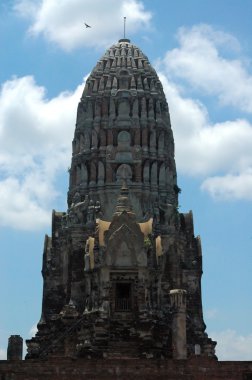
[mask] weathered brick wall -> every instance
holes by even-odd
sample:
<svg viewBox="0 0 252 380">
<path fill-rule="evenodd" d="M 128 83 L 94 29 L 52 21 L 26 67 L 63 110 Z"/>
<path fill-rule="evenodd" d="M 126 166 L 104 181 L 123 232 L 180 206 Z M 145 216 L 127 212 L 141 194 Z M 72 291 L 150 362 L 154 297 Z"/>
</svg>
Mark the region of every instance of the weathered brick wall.
<svg viewBox="0 0 252 380">
<path fill-rule="evenodd" d="M 130 380 L 140 379 L 149 380 L 224 380 L 252 380 L 252 362 L 218 362 L 212 359 L 194 358 L 186 361 L 162 360 L 123 359 L 95 360 L 96 359 L 87 360 L 56 359 L 49 361 L 38 361 L 34 360 L 24 361 L 0 361 L 0 380 L 82 380 L 113 380 L 111 379 Z"/>
</svg>

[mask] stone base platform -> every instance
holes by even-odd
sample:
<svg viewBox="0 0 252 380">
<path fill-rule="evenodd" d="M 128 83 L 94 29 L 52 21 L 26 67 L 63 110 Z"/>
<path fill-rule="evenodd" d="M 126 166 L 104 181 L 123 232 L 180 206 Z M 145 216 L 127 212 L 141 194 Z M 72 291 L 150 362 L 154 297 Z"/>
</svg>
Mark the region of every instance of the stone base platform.
<svg viewBox="0 0 252 380">
<path fill-rule="evenodd" d="M 195 357 L 187 360 L 179 360 L 179 361 L 168 359 L 161 360 L 149 359 L 81 359 L 57 358 L 49 360 L 0 361 L 0 380 L 84 380 L 118 380 L 134 380 L 138 379 L 149 380 L 239 380 L 252 380 L 252 361 L 235 361 L 229 362 L 199 357 Z"/>
</svg>

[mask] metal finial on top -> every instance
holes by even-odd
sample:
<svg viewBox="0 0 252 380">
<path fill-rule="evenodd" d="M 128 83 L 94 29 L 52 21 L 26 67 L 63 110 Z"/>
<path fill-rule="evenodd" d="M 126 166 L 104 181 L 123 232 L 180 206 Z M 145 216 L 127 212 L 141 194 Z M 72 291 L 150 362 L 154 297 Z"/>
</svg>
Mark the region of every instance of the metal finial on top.
<svg viewBox="0 0 252 380">
<path fill-rule="evenodd" d="M 118 41 L 121 42 L 130 42 L 130 40 L 125 37 L 126 35 L 126 18 L 124 15 L 124 34 L 123 38 Z"/>
<path fill-rule="evenodd" d="M 126 37 L 125 38 L 126 27 L 126 17 L 124 17 L 124 40 Z"/>
</svg>

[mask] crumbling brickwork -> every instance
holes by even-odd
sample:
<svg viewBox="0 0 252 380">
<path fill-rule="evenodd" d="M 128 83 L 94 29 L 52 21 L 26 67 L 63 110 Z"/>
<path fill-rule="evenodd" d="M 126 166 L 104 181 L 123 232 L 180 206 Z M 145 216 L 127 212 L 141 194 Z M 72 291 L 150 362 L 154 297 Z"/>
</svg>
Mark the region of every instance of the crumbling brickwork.
<svg viewBox="0 0 252 380">
<path fill-rule="evenodd" d="M 160 380 L 251 380 L 252 372 L 252 362 L 219 362 L 213 359 L 209 359 L 200 357 L 202 358 L 193 358 L 186 360 L 175 360 L 169 359 L 165 360 L 145 359 L 108 359 L 104 360 L 96 359 L 84 360 L 80 359 L 74 360 L 64 358 L 47 361 L 41 360 L 35 360 L 15 362 L 0 361 L 0 380 L 81 380 L 85 379 L 92 380 L 131 380 L 138 379 L 151 380 L 155 379 Z"/>
</svg>

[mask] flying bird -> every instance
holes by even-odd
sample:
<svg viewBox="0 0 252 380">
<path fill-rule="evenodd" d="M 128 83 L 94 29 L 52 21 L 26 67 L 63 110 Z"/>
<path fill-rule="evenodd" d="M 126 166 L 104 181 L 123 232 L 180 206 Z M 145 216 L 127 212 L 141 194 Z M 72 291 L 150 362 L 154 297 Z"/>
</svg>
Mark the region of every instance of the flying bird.
<svg viewBox="0 0 252 380">
<path fill-rule="evenodd" d="M 86 28 L 90 28 L 92 27 L 87 24 L 85 22 L 84 24 Z"/>
</svg>

